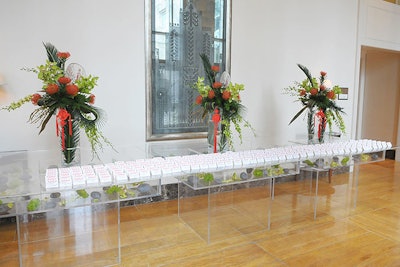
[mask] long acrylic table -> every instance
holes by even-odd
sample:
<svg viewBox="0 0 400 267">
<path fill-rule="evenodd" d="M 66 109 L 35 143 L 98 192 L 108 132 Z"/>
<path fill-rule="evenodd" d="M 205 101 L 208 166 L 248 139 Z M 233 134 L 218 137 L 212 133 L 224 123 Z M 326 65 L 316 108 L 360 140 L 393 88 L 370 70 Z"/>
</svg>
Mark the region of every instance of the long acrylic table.
<svg viewBox="0 0 400 267">
<path fill-rule="evenodd" d="M 353 202 L 353 206 L 355 209 L 357 204 L 358 190 L 359 176 L 360 166 L 366 164 L 379 162 L 385 160 L 386 150 L 381 151 L 365 152 L 359 152 L 354 154 L 329 156 L 318 158 L 312 161 L 310 160 L 303 162 L 301 166 L 301 170 L 307 172 L 311 173 L 310 189 L 312 186 L 313 178 L 312 174 L 316 173 L 315 177 L 314 208 L 314 219 L 316 219 L 317 215 L 318 194 L 319 178 L 321 173 L 329 173 L 339 168 L 345 167 L 352 168 L 351 175 L 353 186 L 354 191 Z"/>
<path fill-rule="evenodd" d="M 212 172 L 184 175 L 179 177 L 180 182 L 178 186 L 178 214 L 181 219 L 194 230 L 208 243 L 217 240 L 225 239 L 231 237 L 240 236 L 243 229 L 270 229 L 271 217 L 271 207 L 274 196 L 274 191 L 275 179 L 295 175 L 299 173 L 299 166 L 298 162 L 290 162 L 288 163 L 278 163 L 264 166 L 256 165 L 253 167 L 239 168 L 228 170 L 216 170 Z M 252 209 L 256 201 L 258 205 L 265 205 L 265 212 L 259 213 Z M 213 181 L 207 181 L 207 177 L 213 177 Z M 227 221 L 236 223 L 226 224 Z M 252 193 L 246 194 L 250 189 Z"/>
<path fill-rule="evenodd" d="M 46 184 L 46 172 L 55 170 L 59 172 L 67 170 L 71 173 L 85 166 L 58 167 L 59 159 L 49 151 L 18 151 L 0 153 L 0 219 L 6 227 L 0 227 L 0 232 L 8 230 L 11 224 L 6 221 L 16 221 L 16 228 L 18 248 L 18 258 L 12 257 L 0 259 L 0 265 L 41 266 L 110 266 L 117 265 L 121 262 L 120 229 L 120 203 L 124 201 L 135 200 L 161 195 L 161 176 L 151 175 L 142 170 L 142 177 L 138 176 L 134 179 L 128 179 L 115 170 L 111 172 L 113 164 L 96 162 L 92 161 L 92 165 L 84 165 L 92 169 L 96 166 L 107 166 L 107 171 L 111 180 L 93 182 L 72 180 L 63 184 L 59 180 L 57 185 Z M 2 235 L 4 242 L 13 240 L 5 240 L 6 235 Z M 135 153 L 131 153 L 130 158 L 134 157 Z M 74 177 L 81 177 L 76 173 Z"/>
<path fill-rule="evenodd" d="M 317 212 L 319 174 L 336 168 L 347 167 L 354 167 L 353 175 L 355 182 L 355 189 L 354 206 L 357 198 L 359 165 L 385 160 L 385 150 L 391 148 L 391 143 L 372 143 L 366 140 L 364 143 L 349 141 L 334 144 L 314 145 L 304 145 L 282 148 L 275 151 L 276 156 L 272 157 L 263 155 L 258 151 L 253 153 L 253 160 L 243 161 L 233 165 L 224 163 L 224 159 L 218 156 L 213 159 L 216 161 L 209 161 L 209 165 L 206 171 L 202 171 L 197 160 L 190 168 L 186 167 L 187 173 L 180 176 L 178 209 L 180 217 L 208 243 L 214 240 L 218 240 L 223 237 L 233 237 L 239 234 L 241 227 L 263 227 L 269 230 L 271 222 L 271 204 L 274 198 L 274 185 L 276 179 L 292 175 L 297 175 L 300 170 L 316 173 L 316 179 L 314 201 L 314 220 Z M 236 190 L 251 187 L 252 184 L 264 188 L 263 197 L 258 197 L 257 202 L 264 201 L 265 211 L 261 216 L 250 211 L 251 207 L 252 195 L 247 205 L 239 204 L 235 201 Z M 231 221 L 238 221 L 237 225 L 227 225 L 224 219 L 231 216 Z M 200 197 L 201 194 L 207 194 L 206 199 Z M 223 167 L 218 168 L 219 161 Z M 263 184 L 259 184 L 262 181 L 268 181 Z M 199 160 L 206 166 L 205 161 Z"/>
<path fill-rule="evenodd" d="M 224 216 L 236 216 L 238 224 L 227 229 L 233 233 L 237 232 L 239 227 L 260 227 L 269 229 L 275 179 L 297 174 L 304 163 L 312 164 L 308 168 L 313 171 L 324 171 L 326 166 L 341 163 L 355 166 L 384 159 L 385 151 L 392 147 L 389 143 L 370 140 L 354 140 L 342 143 L 315 145 L 296 145 L 284 147 L 212 154 L 190 153 L 192 155 L 170 156 L 150 158 L 143 154 L 133 154 L 130 148 L 126 158 L 123 153 L 117 154 L 110 152 L 108 160 L 101 164 L 93 164 L 91 169 L 98 165 L 104 167 L 111 178 L 102 182 L 103 175 L 98 174 L 99 182 L 91 185 L 87 179 L 84 184 L 69 184 L 60 176 L 55 186 L 47 172 L 55 168 L 62 169 L 53 164 L 55 159 L 48 152 L 40 153 L 26 152 L 0 153 L 0 172 L 2 181 L 0 189 L 0 199 L 3 203 L 1 217 L 16 217 L 18 234 L 19 260 L 21 266 L 33 265 L 45 259 L 52 264 L 81 264 L 86 262 L 92 266 L 100 266 L 118 264 L 121 258 L 119 238 L 120 234 L 119 216 L 120 202 L 160 194 L 161 190 L 161 179 L 172 177 L 179 179 L 179 216 L 195 229 L 199 225 L 207 230 L 197 230 L 204 239 L 209 242 L 226 229 L 226 225 L 218 223 L 224 220 Z M 265 201 L 266 212 L 260 216 L 251 210 L 251 205 L 231 205 L 236 195 L 236 186 L 248 187 L 259 186 L 262 197 L 250 196 L 250 201 Z M 196 202 L 196 197 L 187 197 L 206 189 L 207 201 Z M 191 214 L 187 206 L 206 207 L 197 214 Z M 109 223 L 105 224 L 109 211 L 116 212 Z M 114 186 L 123 190 L 113 194 L 107 191 Z M 323 158 L 324 165 L 315 167 L 312 162 L 320 162 Z M 86 248 L 81 240 L 90 241 Z M 87 165 L 77 166 L 82 170 Z M 318 184 L 316 190 L 316 200 L 318 193 Z M 222 202 L 229 200 L 227 206 Z M 231 197 L 221 198 L 227 194 Z M 74 173 L 71 168 L 68 173 Z M 80 175 L 73 175 L 76 179 Z"/>
</svg>

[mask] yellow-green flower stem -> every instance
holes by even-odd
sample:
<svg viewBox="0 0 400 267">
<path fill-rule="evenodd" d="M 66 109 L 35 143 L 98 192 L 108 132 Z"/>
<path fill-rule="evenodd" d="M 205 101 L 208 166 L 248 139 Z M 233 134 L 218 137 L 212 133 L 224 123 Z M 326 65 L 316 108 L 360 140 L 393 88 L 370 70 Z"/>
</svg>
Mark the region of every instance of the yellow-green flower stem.
<svg viewBox="0 0 400 267">
<path fill-rule="evenodd" d="M 26 103 L 31 101 L 32 97 L 32 95 L 28 95 L 23 98 L 17 101 L 12 103 L 8 106 L 1 108 L 4 110 L 11 111 L 15 110 L 19 108 Z"/>
<path fill-rule="evenodd" d="M 98 77 L 95 77 L 90 75 L 86 77 L 80 76 L 75 82 L 75 83 L 78 87 L 79 88 L 81 93 L 90 94 L 93 88 L 97 85 Z"/>
<path fill-rule="evenodd" d="M 44 90 L 46 88 L 48 84 L 54 84 L 57 82 L 58 78 L 62 77 L 64 75 L 64 71 L 60 68 L 58 67 L 56 62 L 51 62 L 48 60 L 46 60 L 46 64 L 45 65 L 41 65 L 37 67 L 38 71 L 38 78 L 44 82 L 43 87 Z"/>
</svg>

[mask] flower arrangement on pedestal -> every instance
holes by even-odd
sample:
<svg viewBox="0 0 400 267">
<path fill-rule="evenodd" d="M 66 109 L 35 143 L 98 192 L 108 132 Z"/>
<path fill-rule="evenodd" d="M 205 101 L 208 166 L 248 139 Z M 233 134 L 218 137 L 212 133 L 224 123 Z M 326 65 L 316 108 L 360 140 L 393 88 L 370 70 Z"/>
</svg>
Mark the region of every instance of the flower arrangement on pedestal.
<svg viewBox="0 0 400 267">
<path fill-rule="evenodd" d="M 314 128 L 317 127 L 318 131 L 317 135 L 319 143 L 323 143 L 326 126 L 327 124 L 330 130 L 334 122 L 341 132 L 345 133 L 345 125 L 342 116 L 343 112 L 343 108 L 339 107 L 335 102 L 337 95 L 341 93 L 340 87 L 336 85 L 332 87 L 332 82 L 327 79 L 327 73 L 323 71 L 320 72 L 320 76 L 318 79 L 312 76 L 309 70 L 304 66 L 300 64 L 297 64 L 299 68 L 303 71 L 307 78 L 301 82 L 295 82 L 295 85 L 284 89 L 293 96 L 297 97 L 304 107 L 291 119 L 290 124 L 301 115 L 304 111 L 308 111 L 307 117 L 308 137 L 309 140 L 313 139 L 314 133 Z M 317 121 L 317 126 L 315 125 L 315 121 Z"/>
<path fill-rule="evenodd" d="M 241 124 L 255 132 L 248 121 L 244 119 L 242 115 L 245 109 L 245 108 L 241 103 L 240 92 L 244 90 L 244 84 L 231 84 L 230 75 L 224 71 L 217 82 L 217 75 L 220 70 L 218 65 L 212 65 L 205 54 L 201 54 L 200 56 L 202 60 L 206 76 L 207 77 L 199 77 L 194 87 L 199 93 L 195 101 L 197 105 L 201 105 L 203 109 L 203 118 L 211 115 L 214 125 L 220 121 L 220 136 L 218 144 L 218 150 L 222 151 L 228 148 L 233 149 L 233 144 L 231 126 L 232 123 L 239 136 L 240 141 L 242 141 L 242 133 Z M 209 137 L 209 143 L 213 139 Z M 212 129 L 209 133 L 214 132 Z"/>
<path fill-rule="evenodd" d="M 65 64 L 70 56 L 70 52 L 59 52 L 53 44 L 49 43 L 44 43 L 48 59 L 45 64 L 34 68 L 25 68 L 24 70 L 36 73 L 38 77 L 43 83 L 42 89 L 38 93 L 30 94 L 16 102 L 9 104 L 11 105 L 1 108 L 10 111 L 17 109 L 27 102 L 32 102 L 33 105 L 38 106 L 31 114 L 29 118 L 29 123 L 40 123 L 40 129 L 39 134 L 43 131 L 52 117 L 56 115 L 56 125 L 57 135 L 61 135 L 61 144 L 64 157 L 64 163 L 69 164 L 73 162 L 76 157 L 75 150 L 79 142 L 79 129 L 83 128 L 92 148 L 93 153 L 97 156 L 97 151 L 102 148 L 102 142 L 112 145 L 103 135 L 98 127 L 104 120 L 104 114 L 101 109 L 94 106 L 95 96 L 92 91 L 97 84 L 98 77 L 92 76 L 85 76 L 84 69 L 76 63 L 71 63 L 66 69 Z"/>
</svg>

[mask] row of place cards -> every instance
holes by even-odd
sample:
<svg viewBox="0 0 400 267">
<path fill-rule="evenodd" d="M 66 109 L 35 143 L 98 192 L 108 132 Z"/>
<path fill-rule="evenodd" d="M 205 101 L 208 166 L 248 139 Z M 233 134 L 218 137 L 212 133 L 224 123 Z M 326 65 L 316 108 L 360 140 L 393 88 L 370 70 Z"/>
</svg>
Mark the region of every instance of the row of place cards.
<svg viewBox="0 0 400 267">
<path fill-rule="evenodd" d="M 166 157 L 161 159 L 161 157 L 128 161 L 119 161 L 112 163 L 97 165 L 92 165 L 76 166 L 65 168 L 52 168 L 46 170 L 45 179 L 45 189 L 61 189 L 78 188 L 88 186 L 93 186 L 119 184 L 138 182 L 153 180 L 163 177 L 178 176 L 191 173 L 211 172 L 243 168 L 260 167 L 272 164 L 296 162 L 303 160 L 343 155 L 350 155 L 383 151 L 392 148 L 392 143 L 365 139 L 366 140 L 353 140 L 330 143 L 306 145 L 297 145 L 265 149 L 251 150 L 234 152 Z"/>
</svg>

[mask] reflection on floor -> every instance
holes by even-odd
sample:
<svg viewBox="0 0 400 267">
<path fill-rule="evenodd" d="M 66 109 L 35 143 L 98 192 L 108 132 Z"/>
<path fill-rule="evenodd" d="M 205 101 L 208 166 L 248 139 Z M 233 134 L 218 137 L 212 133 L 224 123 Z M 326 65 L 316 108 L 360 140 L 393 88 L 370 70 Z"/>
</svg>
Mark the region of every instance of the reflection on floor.
<svg viewBox="0 0 400 267">
<path fill-rule="evenodd" d="M 349 173 L 334 175 L 330 184 L 325 177 L 320 179 L 319 187 L 317 217 L 313 219 L 314 196 L 310 179 L 276 184 L 274 201 L 270 202 L 268 183 L 261 187 L 248 188 L 212 195 L 209 200 L 209 210 L 207 195 L 181 199 L 179 210 L 177 200 L 167 201 L 121 208 L 121 266 L 400 266 L 400 164 L 392 160 L 361 166 L 360 170 L 358 191 L 355 190 L 354 177 Z M 25 253 L 33 253 L 26 260 L 26 266 L 95 266 L 84 261 L 91 256 L 85 255 L 85 251 L 100 251 L 95 258 L 115 257 L 115 210 L 101 211 L 100 219 L 93 220 L 94 234 L 80 236 L 80 238 L 67 239 L 56 246 L 50 246 L 47 241 L 43 241 L 39 236 L 48 234 L 50 223 L 64 225 L 63 230 L 69 234 L 73 227 L 58 220 L 40 219 L 29 225 L 30 234 L 43 242 L 31 243 L 32 248 L 27 247 Z M 16 226 L 12 223 L 3 223 L 0 227 L 0 266 L 18 266 L 18 252 Z M 41 256 L 39 263 L 36 254 L 44 249 L 54 251 L 56 255 Z M 268 208 L 271 203 L 271 229 L 267 231 Z M 105 236 L 109 242 L 97 243 L 96 239 Z M 64 217 L 71 223 L 72 214 Z"/>
</svg>

